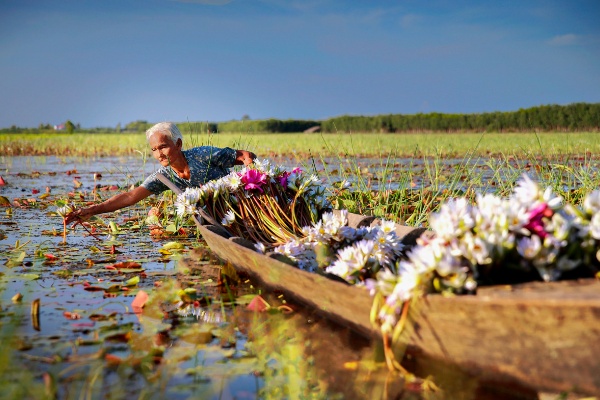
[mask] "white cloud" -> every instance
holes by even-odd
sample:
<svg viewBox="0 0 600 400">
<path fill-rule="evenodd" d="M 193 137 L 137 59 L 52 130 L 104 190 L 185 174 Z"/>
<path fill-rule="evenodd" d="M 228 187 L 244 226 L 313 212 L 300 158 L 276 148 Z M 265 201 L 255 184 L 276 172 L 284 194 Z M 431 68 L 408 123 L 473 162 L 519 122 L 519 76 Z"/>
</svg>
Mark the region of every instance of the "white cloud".
<svg viewBox="0 0 600 400">
<path fill-rule="evenodd" d="M 548 44 L 555 46 L 564 46 L 571 45 L 576 43 L 578 39 L 578 36 L 570 33 L 571 34 L 558 35 L 554 37 L 548 41 Z"/>
</svg>

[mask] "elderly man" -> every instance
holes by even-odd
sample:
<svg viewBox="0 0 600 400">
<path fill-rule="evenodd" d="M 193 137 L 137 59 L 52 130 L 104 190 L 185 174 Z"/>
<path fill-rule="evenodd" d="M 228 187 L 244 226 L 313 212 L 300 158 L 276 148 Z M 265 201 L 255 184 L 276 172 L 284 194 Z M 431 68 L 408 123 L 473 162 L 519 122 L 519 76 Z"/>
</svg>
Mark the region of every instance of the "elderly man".
<svg viewBox="0 0 600 400">
<path fill-rule="evenodd" d="M 154 158 L 158 160 L 162 167 L 157 171 L 149 176 L 141 185 L 127 192 L 116 195 L 99 204 L 75 210 L 66 215 L 66 223 L 87 219 L 95 215 L 114 211 L 132 205 L 153 194 L 159 194 L 169 188 L 156 177 L 159 172 L 165 176 L 178 187 L 183 190 L 187 187 L 198 187 L 210 180 L 217 179 L 228 174 L 230 168 L 236 165 L 250 165 L 256 157 L 254 153 L 243 150 L 236 150 L 229 148 L 218 148 L 210 146 L 201 146 L 182 151 L 183 138 L 181 133 L 175 124 L 168 122 L 162 122 L 153 126 L 145 133 Z"/>
</svg>

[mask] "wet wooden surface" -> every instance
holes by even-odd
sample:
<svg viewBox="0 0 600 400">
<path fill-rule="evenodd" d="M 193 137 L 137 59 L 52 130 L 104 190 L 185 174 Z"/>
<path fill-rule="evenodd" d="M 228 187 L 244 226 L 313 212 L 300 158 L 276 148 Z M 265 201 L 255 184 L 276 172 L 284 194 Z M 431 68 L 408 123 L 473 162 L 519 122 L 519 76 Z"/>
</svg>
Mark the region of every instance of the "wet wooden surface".
<svg viewBox="0 0 600 400">
<path fill-rule="evenodd" d="M 600 281 L 586 280 L 549 283 L 531 283 L 519 285 L 481 288 L 476 296 L 459 296 L 448 298 L 438 295 L 430 295 L 421 300 L 411 311 L 412 322 L 406 333 L 408 354 L 414 356 L 422 355 L 456 365 L 473 376 L 546 391 L 568 391 L 585 394 L 600 394 Z M 272 290 L 280 291 L 293 300 L 314 309 L 322 316 L 351 329 L 368 338 L 378 337 L 379 333 L 370 325 L 369 316 L 372 300 L 366 290 L 337 282 L 320 275 L 299 270 L 284 263 L 253 251 L 251 243 L 238 238 L 227 239 L 215 232 L 218 228 L 199 226 L 200 230 L 212 251 Z M 374 223 L 371 219 L 362 223 Z"/>
</svg>

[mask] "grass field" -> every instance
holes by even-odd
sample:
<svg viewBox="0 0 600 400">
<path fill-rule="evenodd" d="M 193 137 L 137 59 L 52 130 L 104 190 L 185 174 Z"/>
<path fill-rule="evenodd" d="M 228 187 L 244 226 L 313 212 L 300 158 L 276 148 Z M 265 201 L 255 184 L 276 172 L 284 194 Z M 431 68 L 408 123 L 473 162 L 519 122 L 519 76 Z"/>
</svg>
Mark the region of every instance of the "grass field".
<svg viewBox="0 0 600 400">
<path fill-rule="evenodd" d="M 590 157 L 600 153 L 600 133 L 491 133 L 473 134 L 469 133 L 375 134 L 260 134 L 250 133 L 228 134 L 202 134 L 195 132 L 190 133 L 183 127 L 185 141 L 184 148 L 208 144 L 220 147 L 229 147 L 249 149 L 264 157 L 282 156 L 294 154 L 300 155 L 327 156 L 347 155 L 362 156 L 412 156 L 461 157 L 467 154 L 481 156 L 552 157 L 560 157 L 577 155 Z M 81 133 L 69 134 L 59 133 L 47 134 L 0 134 L 0 155 L 72 155 L 85 156 L 122 155 L 148 151 L 144 133 L 97 134 Z"/>
</svg>

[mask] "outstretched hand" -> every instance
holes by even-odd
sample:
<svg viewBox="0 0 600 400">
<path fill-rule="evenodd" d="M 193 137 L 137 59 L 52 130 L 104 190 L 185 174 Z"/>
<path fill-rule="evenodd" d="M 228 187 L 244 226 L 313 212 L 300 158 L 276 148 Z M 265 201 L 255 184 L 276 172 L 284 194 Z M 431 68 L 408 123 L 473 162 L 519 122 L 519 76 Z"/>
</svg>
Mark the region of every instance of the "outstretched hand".
<svg viewBox="0 0 600 400">
<path fill-rule="evenodd" d="M 94 215 L 88 206 L 87 208 L 83 208 L 75 209 L 69 213 L 65 217 L 65 223 L 68 224 L 74 222 L 74 226 L 80 224 Z"/>
</svg>

